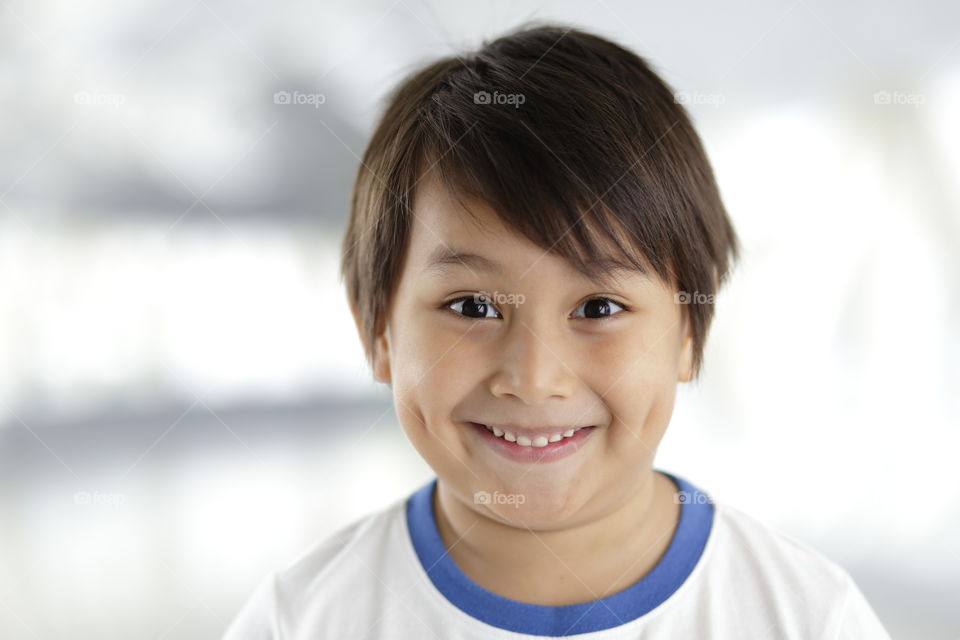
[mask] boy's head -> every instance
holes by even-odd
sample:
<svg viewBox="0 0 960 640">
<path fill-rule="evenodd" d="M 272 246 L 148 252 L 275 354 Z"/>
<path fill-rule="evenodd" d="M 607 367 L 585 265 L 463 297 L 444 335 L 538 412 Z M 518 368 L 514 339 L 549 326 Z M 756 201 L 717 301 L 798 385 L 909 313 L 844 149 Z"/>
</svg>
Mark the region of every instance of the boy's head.
<svg viewBox="0 0 960 640">
<path fill-rule="evenodd" d="M 677 382 L 697 377 L 717 291 L 737 254 L 737 242 L 699 138 L 670 88 L 636 55 L 602 38 L 577 30 L 546 26 L 510 33 L 468 54 L 441 59 L 407 77 L 392 95 L 366 151 L 357 177 L 341 265 L 353 313 L 376 378 L 391 385 L 400 419 L 409 438 L 445 484 L 466 502 L 479 492 L 525 497 L 475 504 L 476 509 L 507 521 L 521 514 L 525 522 L 555 523 L 600 514 L 633 493 L 649 474 L 655 451 L 671 416 Z M 593 427 L 545 446 L 523 447 L 492 434 L 509 427 L 520 443 L 579 427 Z"/>
</svg>

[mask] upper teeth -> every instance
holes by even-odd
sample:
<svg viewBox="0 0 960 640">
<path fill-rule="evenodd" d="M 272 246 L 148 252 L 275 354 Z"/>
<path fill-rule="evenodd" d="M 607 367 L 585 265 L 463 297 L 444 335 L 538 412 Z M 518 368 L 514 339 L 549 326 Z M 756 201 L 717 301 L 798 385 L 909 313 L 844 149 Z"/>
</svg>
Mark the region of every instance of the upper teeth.
<svg viewBox="0 0 960 640">
<path fill-rule="evenodd" d="M 582 428 L 575 428 L 547 435 L 541 435 L 531 439 L 522 435 L 518 436 L 510 430 L 503 430 L 498 427 L 492 427 L 487 425 L 483 425 L 497 437 L 501 437 L 510 442 L 514 442 L 521 446 L 545 447 L 548 443 L 556 442 L 562 439 L 570 437 Z"/>
</svg>

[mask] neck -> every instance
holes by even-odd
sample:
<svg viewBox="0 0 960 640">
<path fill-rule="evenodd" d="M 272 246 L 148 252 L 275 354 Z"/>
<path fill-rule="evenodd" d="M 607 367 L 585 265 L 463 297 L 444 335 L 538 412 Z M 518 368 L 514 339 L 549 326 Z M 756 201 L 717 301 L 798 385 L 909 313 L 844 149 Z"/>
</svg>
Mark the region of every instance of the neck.
<svg viewBox="0 0 960 640">
<path fill-rule="evenodd" d="M 599 599 L 620 591 L 639 580 L 654 567 L 669 545 L 679 517 L 679 505 L 674 499 L 676 487 L 669 478 L 651 470 L 642 486 L 628 500 L 589 522 L 566 528 L 539 530 L 506 524 L 479 513 L 455 497 L 440 482 L 433 501 L 439 533 L 451 557 L 460 569 L 475 582 L 498 595 L 525 602 L 555 606 Z"/>
</svg>

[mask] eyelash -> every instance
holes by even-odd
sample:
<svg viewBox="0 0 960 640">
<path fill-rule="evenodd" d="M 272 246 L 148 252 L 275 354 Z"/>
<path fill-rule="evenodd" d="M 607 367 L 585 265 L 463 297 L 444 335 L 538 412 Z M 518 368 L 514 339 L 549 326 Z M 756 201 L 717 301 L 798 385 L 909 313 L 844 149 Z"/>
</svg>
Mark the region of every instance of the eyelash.
<svg viewBox="0 0 960 640">
<path fill-rule="evenodd" d="M 601 322 L 612 319 L 621 313 L 628 312 L 631 310 L 628 306 L 611 298 L 603 296 L 597 296 L 586 300 L 577 307 L 577 309 L 592 301 L 599 300 L 614 304 L 622 309 L 621 311 L 597 318 L 578 317 L 573 319 L 578 319 L 591 320 L 597 322 Z M 460 318 L 471 321 L 483 320 L 502 319 L 502 314 L 500 318 L 488 318 L 484 317 L 476 318 L 465 315 L 450 308 L 450 306 L 456 303 L 473 299 L 476 295 L 469 295 L 465 296 L 461 296 L 443 303 L 440 309 L 448 309 Z M 495 307 L 491 303 L 481 303 Z"/>
</svg>

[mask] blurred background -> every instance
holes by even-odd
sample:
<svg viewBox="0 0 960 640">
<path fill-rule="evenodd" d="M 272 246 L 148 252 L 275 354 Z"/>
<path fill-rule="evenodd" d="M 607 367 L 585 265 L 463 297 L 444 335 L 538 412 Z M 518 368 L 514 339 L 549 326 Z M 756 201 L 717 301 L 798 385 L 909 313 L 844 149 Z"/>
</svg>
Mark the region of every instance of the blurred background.
<svg viewBox="0 0 960 640">
<path fill-rule="evenodd" d="M 726 204 L 744 243 L 744 258 L 720 299 L 701 381 L 683 386 L 657 464 L 821 551 L 850 570 L 894 638 L 960 638 L 960 484 L 956 464 L 960 433 L 960 4 L 924 1 L 832 3 L 822 0 L 656 3 L 622 1 L 441 3 L 434 0 L 252 3 L 207 0 L 70 2 L 0 0 L 0 638 L 217 638 L 262 576 L 351 520 L 400 499 L 432 476 L 397 426 L 388 389 L 371 382 L 336 269 L 353 174 L 389 88 L 410 68 L 533 19 L 569 22 L 622 42 L 648 58 L 690 110 L 713 162 Z"/>
</svg>

